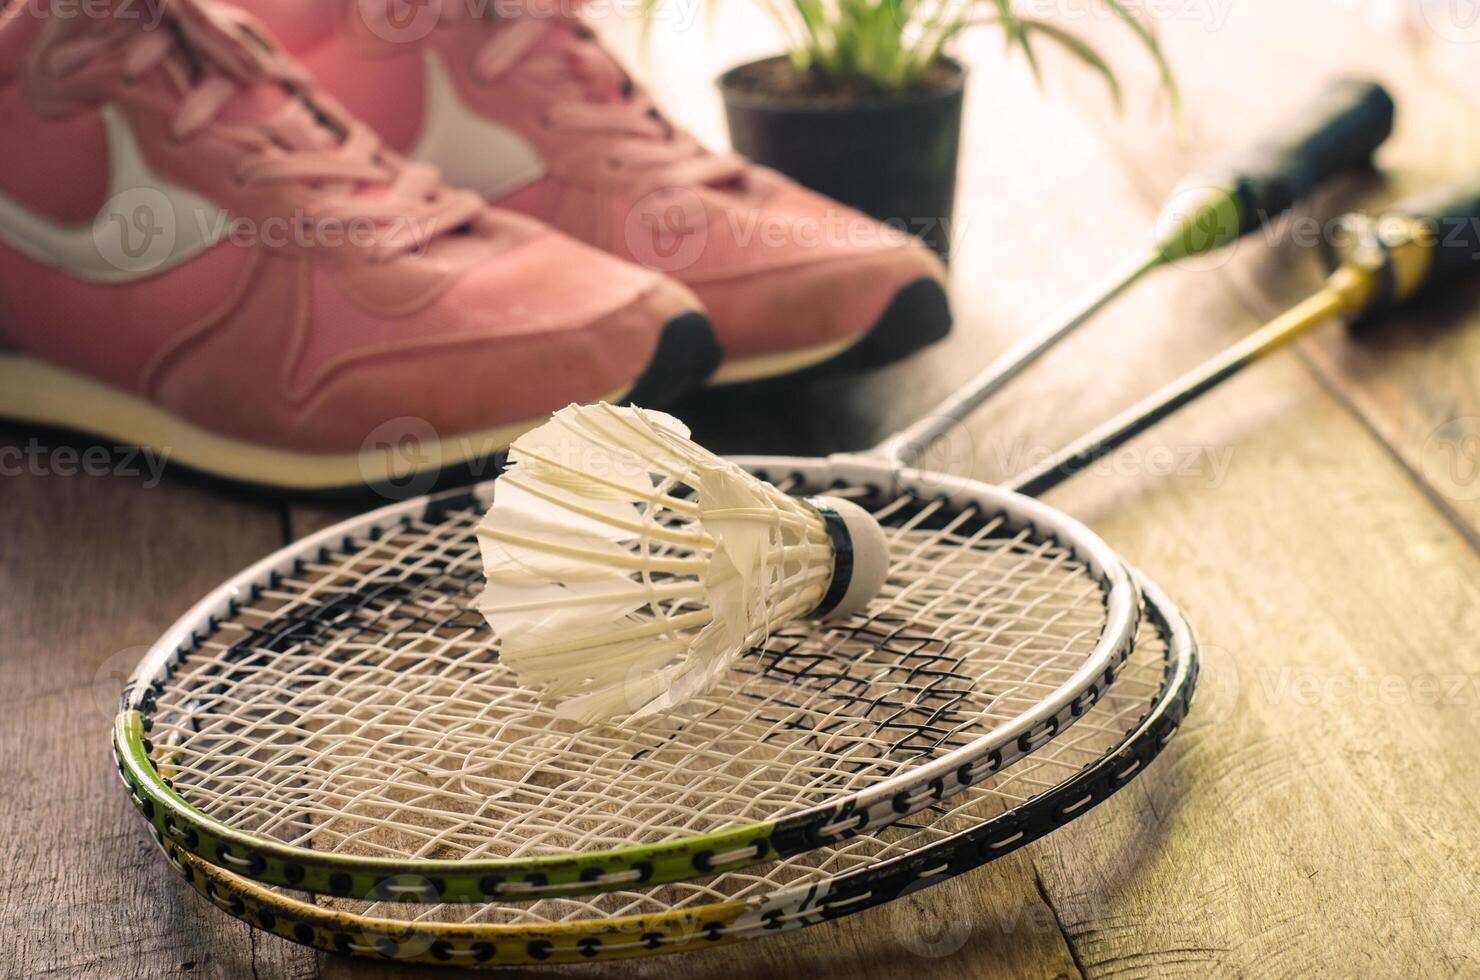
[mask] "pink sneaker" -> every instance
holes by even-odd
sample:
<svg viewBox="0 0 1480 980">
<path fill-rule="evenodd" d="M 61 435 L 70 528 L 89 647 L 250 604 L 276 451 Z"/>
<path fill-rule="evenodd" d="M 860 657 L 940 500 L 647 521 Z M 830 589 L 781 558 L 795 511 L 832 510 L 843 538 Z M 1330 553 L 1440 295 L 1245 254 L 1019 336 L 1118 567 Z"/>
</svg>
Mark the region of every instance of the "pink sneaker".
<svg viewBox="0 0 1480 980">
<path fill-rule="evenodd" d="M 617 397 L 658 403 L 703 380 L 718 361 L 718 351 L 692 293 L 663 276 L 616 259 L 525 218 L 491 209 L 478 194 L 446 188 L 432 167 L 406 164 L 276 50 L 242 12 L 204 0 L 91 2 L 25 0 L 0 15 L 0 415 L 86 431 L 168 452 L 170 460 L 232 479 L 283 487 L 318 488 L 381 482 L 481 459 L 565 404 Z"/>
<path fill-rule="evenodd" d="M 712 154 L 668 121 L 579 21 L 544 8 L 576 5 L 527 0 L 528 12 L 516 16 L 517 4 L 467 0 L 237 0 L 270 23 L 322 84 L 408 157 L 436 164 L 450 182 L 478 190 L 499 206 L 521 211 L 617 256 L 666 272 L 692 288 L 704 305 L 727 357 L 715 379 L 721 383 L 772 377 L 820 365 L 867 367 L 892 361 L 942 338 L 951 326 L 940 261 L 916 241 L 739 158 Z"/>
</svg>

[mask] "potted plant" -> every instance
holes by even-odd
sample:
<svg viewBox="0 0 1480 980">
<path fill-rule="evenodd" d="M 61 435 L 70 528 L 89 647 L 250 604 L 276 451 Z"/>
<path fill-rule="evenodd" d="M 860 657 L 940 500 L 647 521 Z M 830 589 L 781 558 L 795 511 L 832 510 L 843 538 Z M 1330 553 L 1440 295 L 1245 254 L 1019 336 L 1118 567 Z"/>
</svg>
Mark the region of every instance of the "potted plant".
<svg viewBox="0 0 1480 980">
<path fill-rule="evenodd" d="M 1009 50 L 1020 49 L 1036 76 L 1040 72 L 1033 41 L 1042 38 L 1062 46 L 1104 77 L 1118 108 L 1121 93 L 1112 69 L 1087 41 L 1057 24 L 1017 14 L 1011 0 L 765 0 L 763 7 L 790 40 L 786 53 L 735 67 L 719 78 L 735 150 L 843 203 L 918 234 L 944 256 L 948 255 L 965 77 L 965 68 L 946 53 L 952 42 L 970 26 L 992 22 L 1005 32 Z M 1110 13 L 1137 36 L 1150 53 L 1175 104 L 1176 85 L 1154 33 L 1122 0 L 1105 0 Z"/>
</svg>

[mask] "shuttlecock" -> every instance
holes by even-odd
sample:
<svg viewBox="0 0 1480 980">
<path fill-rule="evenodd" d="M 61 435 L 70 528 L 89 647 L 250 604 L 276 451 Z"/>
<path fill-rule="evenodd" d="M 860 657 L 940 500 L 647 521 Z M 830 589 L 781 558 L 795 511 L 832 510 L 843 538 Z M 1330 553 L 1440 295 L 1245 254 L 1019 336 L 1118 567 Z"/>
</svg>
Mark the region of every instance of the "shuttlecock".
<svg viewBox="0 0 1480 980">
<path fill-rule="evenodd" d="M 497 480 L 492 507 L 477 529 L 488 583 L 477 604 L 500 641 L 500 658 L 524 684 L 559 702 L 557 714 L 591 724 L 625 715 L 640 718 L 668 710 L 712 688 L 741 654 L 786 622 L 801 618 L 852 615 L 875 597 L 887 573 L 887 542 L 877 522 L 862 508 L 842 500 L 794 498 L 694 444 L 684 424 L 664 413 L 602 405 L 568 408 L 512 444 L 507 471 Z"/>
</svg>

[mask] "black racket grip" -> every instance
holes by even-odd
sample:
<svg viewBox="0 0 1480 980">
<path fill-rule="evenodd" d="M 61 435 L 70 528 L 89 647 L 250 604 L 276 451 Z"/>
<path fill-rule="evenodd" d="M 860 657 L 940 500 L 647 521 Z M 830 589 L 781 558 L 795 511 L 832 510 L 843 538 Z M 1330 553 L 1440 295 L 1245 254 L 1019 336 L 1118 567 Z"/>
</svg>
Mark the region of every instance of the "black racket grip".
<svg viewBox="0 0 1480 980">
<path fill-rule="evenodd" d="M 1208 171 L 1234 181 L 1240 204 L 1239 235 L 1250 233 L 1310 195 L 1320 184 L 1338 174 L 1370 166 L 1374 153 L 1392 132 L 1396 104 L 1382 85 L 1370 80 L 1343 78 L 1330 81 L 1316 99 L 1255 145 L 1224 160 L 1221 167 Z"/>
<path fill-rule="evenodd" d="M 1480 278 L 1480 176 L 1461 183 L 1398 203 L 1391 211 L 1422 223 L 1422 241 L 1431 254 L 1422 277 L 1408 289 L 1402 290 L 1397 299 L 1402 301 L 1468 278 Z"/>
</svg>

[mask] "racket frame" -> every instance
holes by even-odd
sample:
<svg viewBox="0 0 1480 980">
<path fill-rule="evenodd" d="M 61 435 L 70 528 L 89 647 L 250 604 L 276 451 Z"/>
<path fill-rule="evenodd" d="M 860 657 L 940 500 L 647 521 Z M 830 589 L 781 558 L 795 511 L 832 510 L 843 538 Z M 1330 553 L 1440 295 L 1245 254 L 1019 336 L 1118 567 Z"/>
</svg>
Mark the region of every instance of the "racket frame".
<svg viewBox="0 0 1480 980">
<path fill-rule="evenodd" d="M 449 511 L 489 506 L 497 478 L 476 486 L 391 505 L 320 531 L 254 564 L 202 599 L 151 648 L 124 688 L 113 734 L 114 759 L 130 796 L 160 842 L 167 841 L 222 868 L 263 882 L 327 895 L 426 902 L 526 900 L 609 891 L 699 877 L 798 854 L 853 835 L 882 828 L 922 810 L 1024 756 L 1065 730 L 1104 694 L 1134 644 L 1141 604 L 1138 588 L 1114 551 L 1080 522 L 1037 501 L 979 481 L 894 466 L 884 459 L 860 455 L 826 459 L 761 456 L 736 458 L 737 463 L 763 476 L 799 478 L 807 487 L 865 486 L 894 496 L 907 491 L 1004 516 L 1006 529 L 1030 528 L 1068 548 L 1100 585 L 1106 604 L 1105 624 L 1094 649 L 1073 676 L 1031 709 L 942 756 L 837 799 L 760 821 L 662 842 L 586 852 L 503 859 L 439 860 L 352 856 L 311 850 L 241 831 L 191 805 L 154 769 L 146 722 L 158 685 L 165 684 L 220 622 L 227 619 L 263 585 L 291 575 L 301 559 L 337 549 L 352 538 L 395 529 L 410 520 L 436 521 Z"/>
</svg>

